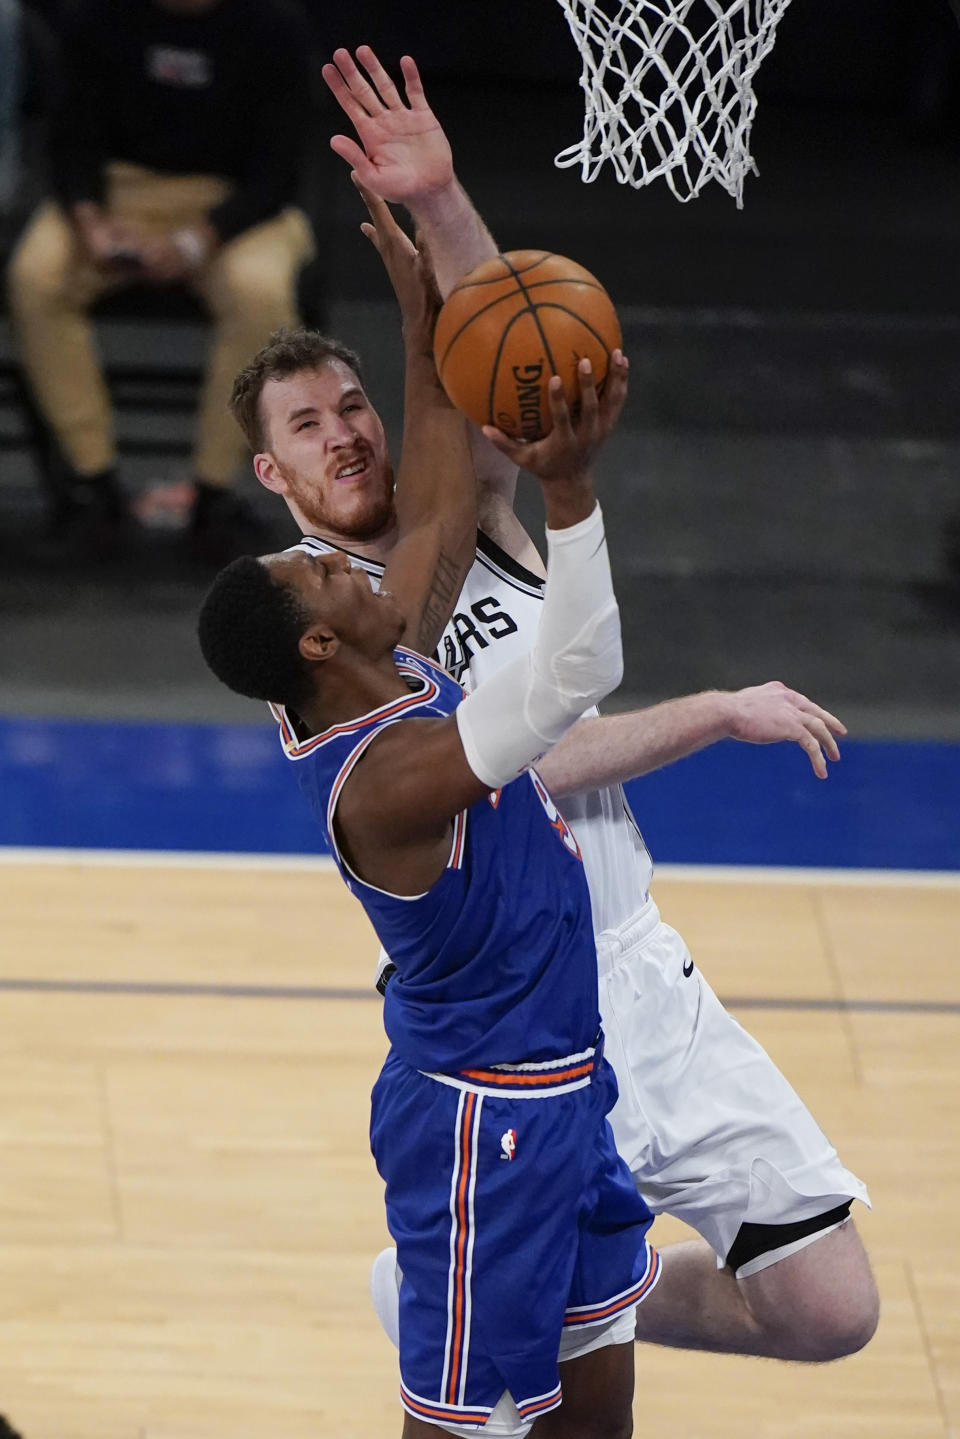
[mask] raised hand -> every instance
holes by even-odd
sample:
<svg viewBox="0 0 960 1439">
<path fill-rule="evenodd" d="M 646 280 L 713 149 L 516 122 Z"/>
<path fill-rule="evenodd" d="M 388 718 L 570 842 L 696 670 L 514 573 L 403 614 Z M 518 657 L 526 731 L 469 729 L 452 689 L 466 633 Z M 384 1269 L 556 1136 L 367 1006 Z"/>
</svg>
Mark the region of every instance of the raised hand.
<svg viewBox="0 0 960 1439">
<path fill-rule="evenodd" d="M 361 225 L 361 230 L 377 249 L 391 282 L 400 307 L 406 341 L 432 353 L 433 332 L 441 301 L 432 270 L 423 255 L 399 225 L 385 202 L 361 185 L 357 178 L 356 183 L 372 220 Z"/>
<path fill-rule="evenodd" d="M 339 133 L 330 138 L 331 148 L 349 164 L 363 187 L 384 199 L 408 205 L 449 185 L 453 179 L 452 153 L 447 137 L 427 102 L 415 62 L 407 55 L 400 60 L 405 92 L 404 99 L 370 47 L 361 45 L 356 52 L 362 71 L 346 48 L 338 49 L 322 71 L 325 82 L 355 128 L 360 142 Z"/>
<path fill-rule="evenodd" d="M 762 685 L 746 688 L 730 695 L 732 710 L 729 731 L 731 737 L 745 742 L 765 744 L 789 740 L 797 742 L 806 751 L 817 778 L 827 778 L 827 758 L 835 762 L 841 757 L 835 737 L 846 735 L 846 728 L 839 719 L 798 692 L 792 690 L 779 681 L 772 681 Z"/>
<path fill-rule="evenodd" d="M 520 467 L 535 475 L 542 481 L 571 478 L 588 472 L 594 458 L 618 420 L 627 395 L 628 363 L 621 350 L 612 351 L 609 370 L 601 397 L 597 393 L 591 362 L 585 358 L 579 361 L 577 373 L 580 387 L 580 400 L 576 415 L 572 415 L 566 401 L 561 380 L 556 375 L 549 380 L 548 395 L 553 423 L 551 431 L 544 438 L 529 443 L 513 440 L 495 427 L 483 426 L 483 434 L 499 450 Z"/>
</svg>

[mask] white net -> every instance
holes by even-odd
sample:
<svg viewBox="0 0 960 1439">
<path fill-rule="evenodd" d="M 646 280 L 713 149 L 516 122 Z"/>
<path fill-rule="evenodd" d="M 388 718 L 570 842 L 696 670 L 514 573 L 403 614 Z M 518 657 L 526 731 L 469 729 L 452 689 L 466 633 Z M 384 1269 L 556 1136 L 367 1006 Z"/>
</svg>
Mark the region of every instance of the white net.
<svg viewBox="0 0 960 1439">
<path fill-rule="evenodd" d="M 582 57 L 581 87 L 586 95 L 583 139 L 554 157 L 559 167 L 581 166 L 581 179 L 591 183 L 607 160 L 613 165 L 618 181 L 638 188 L 662 176 L 680 201 L 691 200 L 712 179 L 719 183 L 742 205 L 744 177 L 757 171 L 748 148 L 756 104 L 752 81 L 761 63 L 774 46 L 776 26 L 791 0 L 559 0 Z"/>
</svg>

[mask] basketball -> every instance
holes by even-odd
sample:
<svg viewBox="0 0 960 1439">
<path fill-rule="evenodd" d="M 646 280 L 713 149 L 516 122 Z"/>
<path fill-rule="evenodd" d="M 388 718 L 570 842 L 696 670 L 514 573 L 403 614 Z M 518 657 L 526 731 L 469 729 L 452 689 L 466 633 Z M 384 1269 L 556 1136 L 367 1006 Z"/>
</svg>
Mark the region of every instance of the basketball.
<svg viewBox="0 0 960 1439">
<path fill-rule="evenodd" d="M 621 346 L 621 333 L 614 305 L 601 284 L 588 270 L 566 257 L 538 250 L 521 250 L 501 254 L 476 267 L 451 292 L 438 315 L 433 349 L 438 375 L 452 403 L 478 425 L 494 425 L 516 440 L 533 441 L 548 433 L 552 426 L 547 387 L 552 374 L 560 375 L 568 405 L 574 406 L 580 397 L 576 366 L 581 358 L 590 358 L 598 391 L 602 391 L 612 350 Z"/>
</svg>

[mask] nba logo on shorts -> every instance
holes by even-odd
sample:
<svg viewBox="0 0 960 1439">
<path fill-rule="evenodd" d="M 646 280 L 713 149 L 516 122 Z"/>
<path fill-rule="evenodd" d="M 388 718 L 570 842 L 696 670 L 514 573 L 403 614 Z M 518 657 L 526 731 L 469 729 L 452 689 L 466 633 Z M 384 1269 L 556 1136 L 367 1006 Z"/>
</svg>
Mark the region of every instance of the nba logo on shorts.
<svg viewBox="0 0 960 1439">
<path fill-rule="evenodd" d="M 501 1137 L 501 1159 L 513 1160 L 516 1150 L 516 1130 L 511 1128 L 504 1133 Z"/>
</svg>

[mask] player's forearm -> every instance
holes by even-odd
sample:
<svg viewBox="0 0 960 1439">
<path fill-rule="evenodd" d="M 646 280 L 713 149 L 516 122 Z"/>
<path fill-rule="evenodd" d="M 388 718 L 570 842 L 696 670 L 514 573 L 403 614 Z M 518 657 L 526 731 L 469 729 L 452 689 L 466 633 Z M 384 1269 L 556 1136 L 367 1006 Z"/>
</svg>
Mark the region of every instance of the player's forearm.
<svg viewBox="0 0 960 1439">
<path fill-rule="evenodd" d="M 459 181 L 455 178 L 442 189 L 410 200 L 409 209 L 430 256 L 441 294 L 445 298 L 462 277 L 483 261 L 496 255 L 499 248 Z"/>
<path fill-rule="evenodd" d="M 396 502 L 398 540 L 388 562 L 383 586 L 403 595 L 409 623 L 403 640 L 420 653 L 431 654 L 452 614 L 466 575 L 475 557 L 477 515 L 476 492 L 465 418 L 452 407 L 437 379 L 432 358 L 415 336 L 408 336 L 403 451 L 397 473 Z"/>
<path fill-rule="evenodd" d="M 537 765 L 551 793 L 557 797 L 567 794 L 586 792 L 641 776 L 731 735 L 729 693 L 710 691 L 663 702 L 643 710 L 616 715 L 580 719 Z"/>
<path fill-rule="evenodd" d="M 552 745 L 588 706 L 618 686 L 623 671 L 620 629 L 600 511 L 596 505 L 587 518 L 548 530 L 547 589 L 533 650 L 500 669 L 462 702 L 456 713 L 465 755 L 472 771 L 492 789 L 506 783 Z"/>
<path fill-rule="evenodd" d="M 437 377 L 430 340 L 423 328 L 404 329 L 405 360 L 404 425 L 401 455 L 397 473 L 396 512 L 401 535 L 428 523 L 439 521 L 454 534 L 465 533 L 471 561 L 474 554 L 477 517 L 475 480 L 466 419 L 450 402 Z"/>
</svg>

